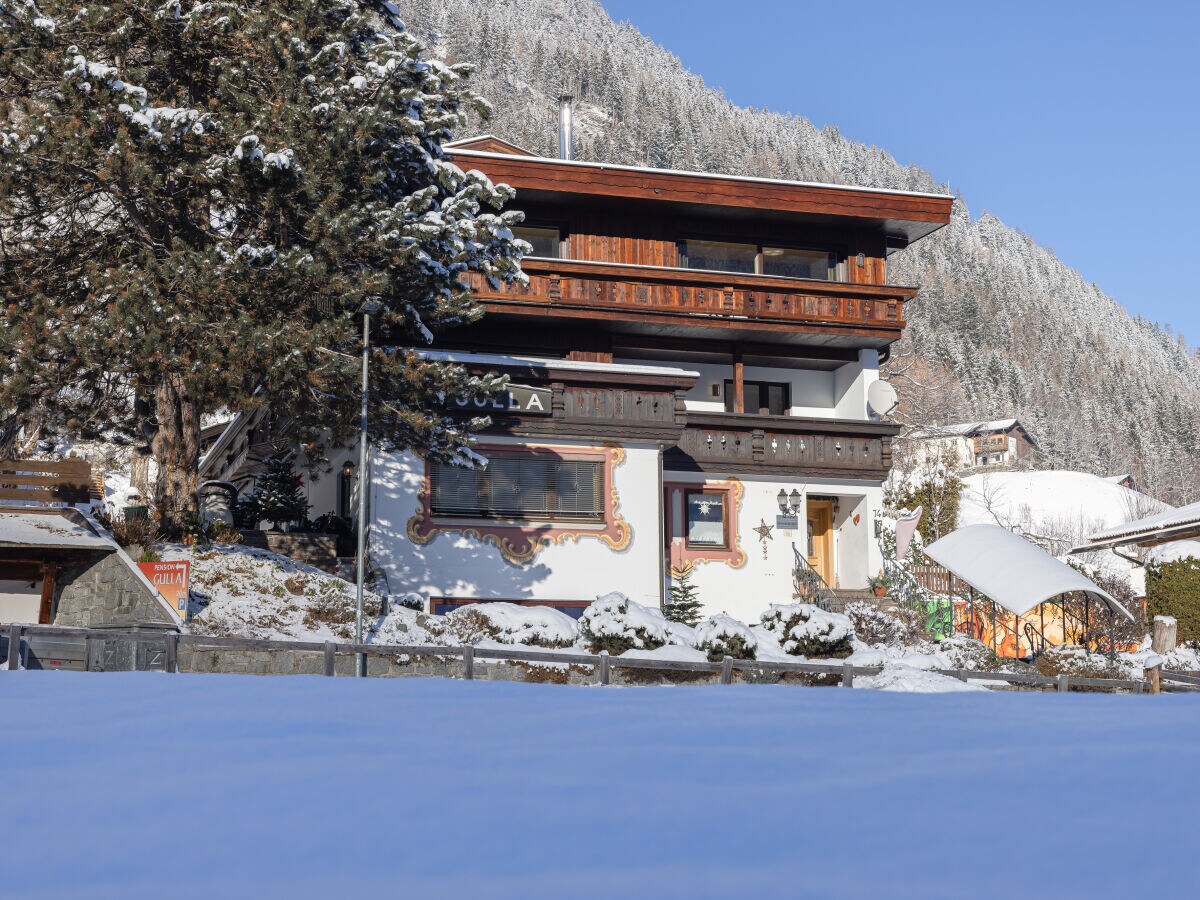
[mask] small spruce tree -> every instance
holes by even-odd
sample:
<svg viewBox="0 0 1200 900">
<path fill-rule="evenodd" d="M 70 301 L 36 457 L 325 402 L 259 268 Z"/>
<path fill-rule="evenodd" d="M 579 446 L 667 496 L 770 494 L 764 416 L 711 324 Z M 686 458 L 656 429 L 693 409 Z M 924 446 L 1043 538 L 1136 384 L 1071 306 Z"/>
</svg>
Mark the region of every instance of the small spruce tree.
<svg viewBox="0 0 1200 900">
<path fill-rule="evenodd" d="M 258 477 L 251 499 L 256 520 L 266 520 L 271 522 L 276 531 L 283 525 L 305 520 L 309 506 L 303 493 L 301 476 L 293 469 L 290 457 L 280 456 L 268 461 L 266 470 Z"/>
<path fill-rule="evenodd" d="M 667 604 L 664 612 L 667 619 L 694 627 L 702 620 L 702 604 L 697 595 L 697 588 L 691 583 L 692 567 L 671 569 L 672 583 L 669 589 L 670 600 Z"/>
</svg>

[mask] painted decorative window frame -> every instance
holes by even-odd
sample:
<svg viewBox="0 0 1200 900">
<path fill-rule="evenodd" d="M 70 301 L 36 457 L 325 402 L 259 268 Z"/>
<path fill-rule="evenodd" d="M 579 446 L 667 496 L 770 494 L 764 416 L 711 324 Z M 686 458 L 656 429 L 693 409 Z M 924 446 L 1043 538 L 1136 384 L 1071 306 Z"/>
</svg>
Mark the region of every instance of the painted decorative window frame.
<svg viewBox="0 0 1200 900">
<path fill-rule="evenodd" d="M 740 569 L 746 564 L 747 557 L 741 546 L 738 523 L 745 488 L 739 478 L 690 482 L 664 482 L 664 516 L 668 522 L 667 539 L 669 543 L 669 560 L 671 570 L 683 573 L 702 563 L 722 563 L 734 569 Z M 696 492 L 725 493 L 725 507 L 728 519 L 726 532 L 728 545 L 724 548 L 688 546 L 686 534 L 686 496 Z M 680 491 L 682 495 L 681 522 L 675 523 L 674 491 Z M 675 536 L 677 524 L 681 530 L 681 536 Z"/>
<path fill-rule="evenodd" d="M 485 457 L 489 451 L 509 454 L 525 450 L 550 452 L 565 458 L 601 460 L 603 476 L 604 520 L 599 523 L 575 522 L 524 522 L 501 520 L 466 520 L 434 517 L 431 507 L 430 463 L 425 461 L 423 482 L 418 495 L 419 504 L 415 514 L 407 523 L 407 535 L 417 545 L 427 545 L 440 534 L 458 534 L 496 547 L 507 562 L 517 566 L 529 563 L 546 547 L 572 540 L 577 542 L 583 538 L 595 538 L 605 543 L 615 551 L 624 551 L 631 542 L 632 530 L 621 514 L 614 474 L 616 468 L 625 461 L 625 449 L 616 444 L 588 447 L 567 447 L 548 444 L 480 444 L 472 448 Z"/>
</svg>

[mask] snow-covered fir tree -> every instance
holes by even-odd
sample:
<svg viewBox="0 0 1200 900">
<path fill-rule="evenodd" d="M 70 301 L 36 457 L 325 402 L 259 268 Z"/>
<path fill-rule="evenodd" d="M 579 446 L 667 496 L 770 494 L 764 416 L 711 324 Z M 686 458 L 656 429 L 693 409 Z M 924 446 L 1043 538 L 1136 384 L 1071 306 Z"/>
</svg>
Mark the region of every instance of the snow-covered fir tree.
<svg viewBox="0 0 1200 900">
<path fill-rule="evenodd" d="M 301 522 L 307 518 L 309 505 L 303 491 L 302 477 L 294 470 L 293 461 L 288 455 L 281 455 L 268 460 L 264 471 L 256 477 L 254 489 L 247 501 L 253 512 L 250 517 L 258 521 L 268 520 L 277 531 L 283 526 Z"/>
<path fill-rule="evenodd" d="M 521 214 L 501 211 L 512 191 L 448 163 L 440 145 L 487 105 L 466 85 L 471 68 L 427 58 L 421 43 L 401 27 L 389 3 L 346 0 L 228 0 L 216 4 L 175 0 L 110 0 L 104 4 L 0 0 L 0 422 L 82 437 L 135 441 L 153 453 L 158 465 L 155 500 L 167 530 L 177 529 L 194 505 L 201 416 L 210 410 L 266 404 L 289 417 L 301 441 L 348 435 L 354 426 L 363 301 L 383 303 L 378 321 L 392 346 L 421 347 L 443 328 L 475 320 L 481 312 L 459 283 L 469 269 L 501 282 L 520 279 L 518 247 L 509 230 Z M 442 410 L 445 393 L 486 394 L 495 384 L 407 351 L 378 351 L 371 360 L 373 437 L 387 447 L 417 449 L 445 459 L 461 449 L 465 429 Z"/>
<path fill-rule="evenodd" d="M 671 570 L 672 579 L 669 589 L 669 599 L 664 610 L 667 619 L 691 626 L 697 625 L 703 617 L 702 612 L 703 605 L 698 596 L 698 591 L 691 579 L 693 569 L 689 567 Z"/>
</svg>

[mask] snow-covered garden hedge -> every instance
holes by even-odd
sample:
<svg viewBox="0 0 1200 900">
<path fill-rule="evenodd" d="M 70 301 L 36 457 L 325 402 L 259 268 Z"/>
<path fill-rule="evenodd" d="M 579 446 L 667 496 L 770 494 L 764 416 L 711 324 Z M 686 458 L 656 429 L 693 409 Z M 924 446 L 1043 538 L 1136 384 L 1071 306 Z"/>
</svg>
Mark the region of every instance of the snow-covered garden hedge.
<svg viewBox="0 0 1200 900">
<path fill-rule="evenodd" d="M 550 648 L 566 648 L 574 645 L 578 637 L 578 630 L 575 620 L 554 608 L 545 606 L 525 606 L 504 602 L 489 602 L 459 607 L 445 617 L 447 632 L 462 643 L 477 643 L 481 640 L 490 639 L 500 643 Z"/>
<path fill-rule="evenodd" d="M 854 652 L 853 644 L 854 630 L 850 619 L 845 615 L 827 612 L 812 604 L 774 604 L 762 616 L 762 628 L 773 636 L 786 654 L 810 658 L 847 658 Z"/>
<path fill-rule="evenodd" d="M 701 623 L 694 630 L 694 646 L 706 654 L 709 661 L 720 662 L 726 655 L 736 659 L 755 660 L 758 643 L 757 638 L 749 627 L 740 621 L 724 614 L 718 614 Z"/>
<path fill-rule="evenodd" d="M 607 651 L 612 655 L 619 655 L 630 650 L 655 650 L 670 643 L 670 626 L 661 612 L 638 604 L 619 592 L 611 592 L 600 597 L 587 608 L 579 621 L 580 634 L 585 647 L 591 652 Z"/>
</svg>

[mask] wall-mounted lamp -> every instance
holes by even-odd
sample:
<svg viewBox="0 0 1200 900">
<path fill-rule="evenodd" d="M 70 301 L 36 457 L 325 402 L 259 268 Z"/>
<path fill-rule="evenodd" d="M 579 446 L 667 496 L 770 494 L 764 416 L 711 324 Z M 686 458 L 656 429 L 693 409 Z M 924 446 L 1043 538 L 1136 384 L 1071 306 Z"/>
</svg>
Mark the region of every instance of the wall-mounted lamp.
<svg viewBox="0 0 1200 900">
<path fill-rule="evenodd" d="M 803 498 L 796 488 L 791 491 L 790 495 L 782 488 L 777 495 L 777 503 L 782 514 L 786 515 L 799 513 Z"/>
</svg>

